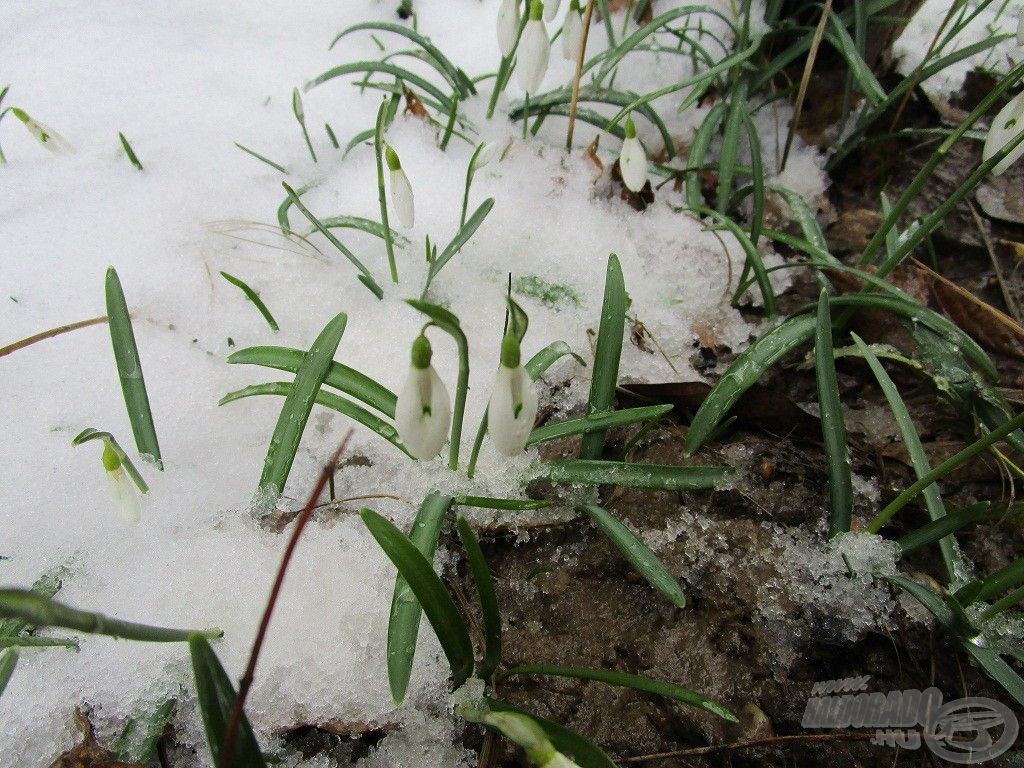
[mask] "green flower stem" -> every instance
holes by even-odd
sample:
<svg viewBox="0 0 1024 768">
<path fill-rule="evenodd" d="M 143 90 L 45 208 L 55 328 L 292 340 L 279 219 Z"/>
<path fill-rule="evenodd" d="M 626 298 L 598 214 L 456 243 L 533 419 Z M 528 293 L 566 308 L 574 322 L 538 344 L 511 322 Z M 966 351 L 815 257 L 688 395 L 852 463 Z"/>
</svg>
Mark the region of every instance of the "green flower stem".
<svg viewBox="0 0 1024 768">
<path fill-rule="evenodd" d="M 222 630 L 215 628 L 200 630 L 186 630 L 170 629 L 126 622 L 97 613 L 82 611 L 48 599 L 27 590 L 3 589 L 0 593 L 0 617 L 20 619 L 38 627 L 44 626 L 57 627 L 124 639 L 151 642 L 186 642 L 190 635 L 197 634 L 209 639 L 223 637 Z"/>
<path fill-rule="evenodd" d="M 524 30 L 529 17 L 529 12 L 522 14 L 516 40 L 512 49 L 508 56 L 502 58 L 486 113 L 486 119 L 492 119 L 495 110 L 498 97 L 506 88 L 513 69 L 515 56 Z"/>
<path fill-rule="evenodd" d="M 392 280 L 396 285 L 399 281 L 393 248 L 393 239 L 389 223 L 384 182 L 383 161 L 383 134 L 388 101 L 383 100 L 378 112 L 374 137 L 374 143 L 378 188 L 378 197 L 386 251 Z"/>
</svg>

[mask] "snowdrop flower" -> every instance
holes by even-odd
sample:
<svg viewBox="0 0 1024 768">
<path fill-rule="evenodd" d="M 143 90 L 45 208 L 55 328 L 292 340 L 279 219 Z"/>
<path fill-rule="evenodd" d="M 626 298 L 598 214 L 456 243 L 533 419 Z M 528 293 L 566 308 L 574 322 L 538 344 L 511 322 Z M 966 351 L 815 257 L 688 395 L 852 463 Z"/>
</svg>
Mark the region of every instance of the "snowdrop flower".
<svg viewBox="0 0 1024 768">
<path fill-rule="evenodd" d="M 553 21 L 556 16 L 562 0 L 549 0 L 544 10 L 544 17 L 545 21 L 549 22 Z"/>
<path fill-rule="evenodd" d="M 499 9 L 497 19 L 497 36 L 499 47 L 503 57 L 508 57 L 514 49 L 520 23 L 519 0 L 503 0 Z"/>
<path fill-rule="evenodd" d="M 413 192 L 409 180 L 401 166 L 400 160 L 396 152 L 388 145 L 385 150 L 386 161 L 390 171 L 390 187 L 392 204 L 402 228 L 411 229 L 414 225 L 414 201 Z"/>
<path fill-rule="evenodd" d="M 473 172 L 491 163 L 497 155 L 498 146 L 498 142 L 488 142 L 481 146 L 474 159 L 472 168 Z"/>
<path fill-rule="evenodd" d="M 529 760 L 539 768 L 580 768 L 577 764 L 562 753 L 558 752 L 539 725 L 530 717 L 517 712 L 492 712 L 487 713 L 483 718 L 483 722 L 500 731 L 503 735 L 523 748 Z"/>
<path fill-rule="evenodd" d="M 621 176 L 626 187 L 635 193 L 640 192 L 645 186 L 648 176 L 648 167 L 646 153 L 637 136 L 634 122 L 630 117 L 625 123 L 625 137 L 620 151 L 619 164 Z"/>
<path fill-rule="evenodd" d="M 578 0 L 572 0 L 563 26 L 562 39 L 562 52 L 565 59 L 574 62 L 578 57 L 581 40 L 582 26 L 581 14 Z"/>
<path fill-rule="evenodd" d="M 421 333 L 412 344 L 411 365 L 408 377 L 397 399 L 395 418 L 396 426 L 403 443 L 415 459 L 430 459 L 438 455 L 447 438 L 451 419 L 451 408 L 449 395 L 444 384 L 431 364 L 432 350 L 428 339 Z"/>
<path fill-rule="evenodd" d="M 519 84 L 528 95 L 537 93 L 547 71 L 550 52 L 550 44 L 542 18 L 544 4 L 539 0 L 533 0 L 530 9 L 530 15 L 520 42 L 518 62 L 516 69 Z"/>
<path fill-rule="evenodd" d="M 522 451 L 533 428 L 538 407 L 537 397 L 530 378 L 522 366 L 519 341 L 509 332 L 502 341 L 501 360 L 488 407 L 488 432 L 494 445 L 503 455 L 512 456 Z"/>
<path fill-rule="evenodd" d="M 983 149 L 983 160 L 988 160 L 1024 131 L 1024 91 L 1012 99 L 997 115 L 993 121 L 986 137 Z M 1000 161 L 992 170 L 993 175 L 1000 175 L 1011 165 L 1024 154 L 1024 142 L 1021 142 Z"/>
<path fill-rule="evenodd" d="M 137 523 L 140 517 L 140 500 L 135 486 L 125 470 L 121 458 L 108 442 L 104 441 L 102 461 L 106 473 L 111 494 L 116 505 L 127 523 L 133 524 Z"/>
<path fill-rule="evenodd" d="M 64 152 L 73 153 L 74 149 L 68 141 L 55 131 L 32 118 L 23 110 L 17 107 L 11 107 L 11 113 L 24 124 L 28 131 L 48 150 L 58 154 Z"/>
</svg>

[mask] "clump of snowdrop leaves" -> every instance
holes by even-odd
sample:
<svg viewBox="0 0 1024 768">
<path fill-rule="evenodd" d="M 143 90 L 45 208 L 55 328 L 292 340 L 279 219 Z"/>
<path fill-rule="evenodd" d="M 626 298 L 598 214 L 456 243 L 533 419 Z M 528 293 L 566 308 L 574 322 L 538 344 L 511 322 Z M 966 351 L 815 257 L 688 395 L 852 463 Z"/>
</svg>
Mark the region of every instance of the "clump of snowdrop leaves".
<svg viewBox="0 0 1024 768">
<path fill-rule="evenodd" d="M 431 363 L 432 349 L 428 339 L 421 333 L 412 344 L 411 367 L 405 383 L 397 398 L 395 420 L 399 435 L 411 455 L 417 459 L 431 459 L 438 455 L 445 442 L 451 420 L 451 405 L 448 391 Z"/>
<path fill-rule="evenodd" d="M 533 428 L 537 413 L 538 401 L 529 376 L 521 364 L 520 340 L 511 331 L 503 338 L 500 363 L 488 407 L 488 432 L 494 445 L 503 455 L 512 456 L 523 450 Z"/>
<path fill-rule="evenodd" d="M 541 0 L 533 0 L 530 7 L 529 20 L 525 26 L 519 48 L 519 60 L 516 70 L 519 84 L 528 95 L 537 93 L 546 73 L 549 61 L 550 45 L 547 33 L 542 18 L 544 6 Z"/>
<path fill-rule="evenodd" d="M 625 124 L 625 137 L 621 148 L 619 160 L 620 172 L 624 183 L 628 189 L 635 193 L 640 192 L 647 183 L 648 175 L 648 167 L 646 153 L 636 134 L 636 129 L 633 121 L 630 117 Z"/>
<path fill-rule="evenodd" d="M 572 0 L 569 7 L 563 27 L 562 36 L 562 52 L 565 59 L 574 62 L 578 57 L 581 40 L 582 26 L 581 11 L 578 0 Z"/>
<path fill-rule="evenodd" d="M 497 19 L 497 37 L 500 51 L 503 57 L 508 57 L 514 49 L 520 23 L 519 0 L 503 0 L 499 9 Z"/>
<path fill-rule="evenodd" d="M 1012 99 L 995 117 L 986 137 L 983 150 L 983 160 L 988 160 L 1024 132 L 1024 91 Z M 1000 175 L 1024 154 L 1024 141 L 1022 141 L 999 162 L 992 170 L 993 175 Z"/>
<path fill-rule="evenodd" d="M 414 226 L 414 200 L 412 187 L 403 169 L 398 155 L 392 147 L 387 146 L 385 150 L 386 161 L 390 172 L 390 186 L 392 206 L 396 213 L 400 224 L 403 228 L 410 229 Z"/>
<path fill-rule="evenodd" d="M 16 107 L 12 107 L 11 112 L 17 119 L 23 123 L 28 131 L 48 150 L 55 153 L 73 153 L 74 149 L 70 143 L 55 131 L 31 117 L 23 109 Z"/>
</svg>

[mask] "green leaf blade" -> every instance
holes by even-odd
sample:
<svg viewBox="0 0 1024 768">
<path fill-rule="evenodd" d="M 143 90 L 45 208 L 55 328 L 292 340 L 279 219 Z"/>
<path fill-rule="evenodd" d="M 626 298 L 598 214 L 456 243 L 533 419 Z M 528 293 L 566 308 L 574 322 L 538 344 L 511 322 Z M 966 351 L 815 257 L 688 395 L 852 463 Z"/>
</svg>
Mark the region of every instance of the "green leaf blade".
<svg viewBox="0 0 1024 768">
<path fill-rule="evenodd" d="M 608 257 L 604 294 L 587 410 L 587 415 L 601 414 L 613 410 L 625 325 L 626 295 L 624 281 L 618 258 L 614 253 Z M 598 459 L 603 451 L 605 431 L 596 431 L 585 435 L 581 444 L 580 459 Z"/>
</svg>

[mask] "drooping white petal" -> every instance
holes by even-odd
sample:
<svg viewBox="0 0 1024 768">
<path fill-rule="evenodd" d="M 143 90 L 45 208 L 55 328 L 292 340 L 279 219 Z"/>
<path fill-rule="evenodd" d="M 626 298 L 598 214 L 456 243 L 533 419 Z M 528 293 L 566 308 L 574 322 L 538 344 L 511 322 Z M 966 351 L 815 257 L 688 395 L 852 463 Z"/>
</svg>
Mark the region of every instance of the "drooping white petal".
<svg viewBox="0 0 1024 768">
<path fill-rule="evenodd" d="M 579 13 L 575 9 L 570 8 L 567 14 L 562 33 L 562 50 L 563 56 L 566 60 L 575 61 L 578 57 L 581 39 L 582 27 L 582 21 Z"/>
<path fill-rule="evenodd" d="M 545 21 L 549 22 L 553 21 L 557 14 L 561 1 L 562 0 L 546 0 L 544 7 L 544 17 Z"/>
<path fill-rule="evenodd" d="M 499 47 L 503 57 L 507 57 L 512 52 L 516 39 L 520 22 L 519 0 L 503 0 L 499 9 L 497 19 L 497 36 Z"/>
<path fill-rule="evenodd" d="M 482 146 L 479 152 L 477 153 L 476 158 L 473 162 L 473 172 L 491 163 L 497 155 L 499 146 L 497 142 L 488 142 Z"/>
<path fill-rule="evenodd" d="M 437 456 L 447 439 L 451 418 L 450 400 L 446 387 L 432 366 L 425 369 L 410 367 L 410 372 L 396 402 L 395 423 L 403 444 L 416 459 L 429 459 Z"/>
<path fill-rule="evenodd" d="M 983 160 L 989 159 L 1024 131 L 1024 91 L 1012 99 L 997 115 L 994 119 L 985 141 L 983 151 Z M 1011 165 L 1024 154 L 1024 141 L 1015 147 L 1010 153 L 993 168 L 992 173 L 999 176 Z"/>
<path fill-rule="evenodd" d="M 138 491 L 122 466 L 118 466 L 117 468 L 106 472 L 111 495 L 115 504 L 125 521 L 130 524 L 136 524 L 140 518 L 141 505 Z"/>
<path fill-rule="evenodd" d="M 516 71 L 519 84 L 527 94 L 534 94 L 538 92 L 547 71 L 550 52 L 550 45 L 544 24 L 539 20 L 530 20 L 526 25 L 519 47 L 518 61 Z"/>
<path fill-rule="evenodd" d="M 627 188 L 634 192 L 640 192 L 644 187 L 648 178 L 648 167 L 646 153 L 638 138 L 634 136 L 625 138 L 621 148 L 619 162 L 620 170 L 623 181 Z"/>
<path fill-rule="evenodd" d="M 403 169 L 390 170 L 390 183 L 392 206 L 402 227 L 408 229 L 414 227 L 414 201 L 413 192 L 409 181 Z"/>
<path fill-rule="evenodd" d="M 515 455 L 523 450 L 536 419 L 538 404 L 532 381 L 522 366 L 513 369 L 500 365 L 498 371 L 488 407 L 488 433 L 497 450 L 507 456 Z"/>
</svg>

